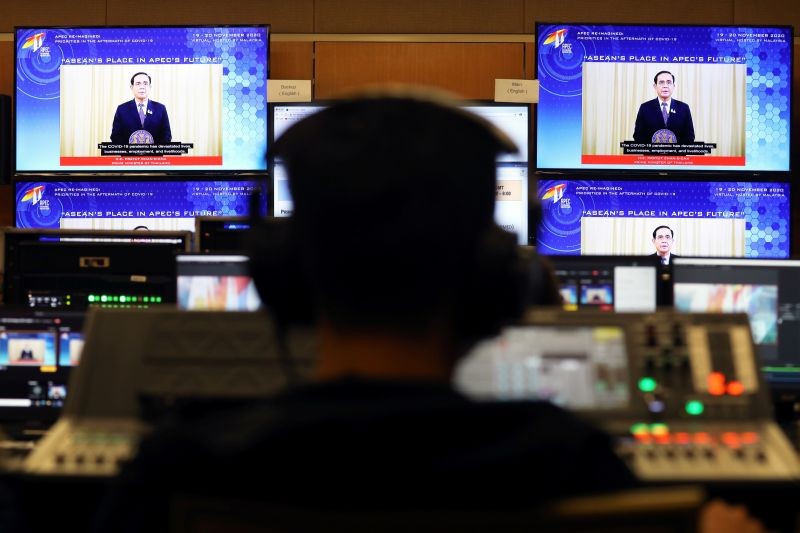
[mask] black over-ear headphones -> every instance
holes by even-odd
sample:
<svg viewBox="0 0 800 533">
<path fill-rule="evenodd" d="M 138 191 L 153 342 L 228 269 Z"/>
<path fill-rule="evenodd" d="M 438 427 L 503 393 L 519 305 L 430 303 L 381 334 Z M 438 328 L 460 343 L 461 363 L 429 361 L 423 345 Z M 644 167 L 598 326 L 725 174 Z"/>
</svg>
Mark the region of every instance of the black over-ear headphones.
<svg viewBox="0 0 800 533">
<path fill-rule="evenodd" d="M 467 343 L 496 333 L 502 325 L 520 317 L 526 305 L 530 258 L 523 248 L 518 246 L 516 236 L 504 230 L 491 220 L 481 232 L 471 253 L 472 257 L 453 275 L 461 278 L 461 285 L 455 290 L 454 321 L 458 338 Z M 264 305 L 280 324 L 308 324 L 313 322 L 316 306 L 313 283 L 308 273 L 305 245 L 292 218 L 259 218 L 255 209 L 251 209 L 250 239 L 251 273 Z M 506 150 L 514 148 L 505 136 L 488 123 L 455 107 L 443 106 L 462 116 L 467 116 L 488 130 L 498 146 Z"/>
</svg>

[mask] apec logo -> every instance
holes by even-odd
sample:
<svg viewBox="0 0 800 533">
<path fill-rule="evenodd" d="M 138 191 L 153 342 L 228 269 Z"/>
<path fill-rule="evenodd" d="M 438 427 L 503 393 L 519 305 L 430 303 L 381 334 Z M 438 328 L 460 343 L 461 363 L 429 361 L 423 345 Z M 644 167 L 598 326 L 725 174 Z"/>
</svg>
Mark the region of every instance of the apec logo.
<svg viewBox="0 0 800 533">
<path fill-rule="evenodd" d="M 21 48 L 23 50 L 30 49 L 30 53 L 36 52 L 42 47 L 44 42 L 45 32 L 39 32 L 30 37 L 26 39 Z"/>
<path fill-rule="evenodd" d="M 546 37 L 542 44 L 544 46 L 552 44 L 554 49 L 558 49 L 564 42 L 569 29 L 566 28 L 562 28 L 551 33 Z M 570 49 L 571 52 L 571 46 Z"/>
<path fill-rule="evenodd" d="M 552 198 L 552 203 L 554 204 L 559 202 L 559 201 L 564 195 L 567 185 L 564 183 L 553 186 L 547 189 L 544 194 L 541 198 L 542 201 L 547 200 Z"/>
<path fill-rule="evenodd" d="M 33 206 L 37 205 L 41 201 L 44 191 L 45 187 L 44 185 L 40 185 L 27 190 L 24 194 L 20 200 L 21 203 L 29 203 Z"/>
</svg>

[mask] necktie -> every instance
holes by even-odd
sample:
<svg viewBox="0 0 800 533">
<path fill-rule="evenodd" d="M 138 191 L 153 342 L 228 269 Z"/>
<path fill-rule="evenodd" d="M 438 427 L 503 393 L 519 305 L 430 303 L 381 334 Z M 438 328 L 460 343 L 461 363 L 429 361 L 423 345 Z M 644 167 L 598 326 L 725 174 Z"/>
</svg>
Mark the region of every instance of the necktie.
<svg viewBox="0 0 800 533">
<path fill-rule="evenodd" d="M 662 264 L 664 265 L 668 265 L 668 258 L 665 256 L 663 256 L 662 259 Z"/>
<path fill-rule="evenodd" d="M 667 106 L 666 102 L 662 102 L 661 104 L 663 120 L 665 125 L 667 125 L 668 117 L 668 113 Z"/>
<path fill-rule="evenodd" d="M 144 119 L 145 121 L 145 116 L 144 111 L 143 104 L 139 103 L 138 106 L 140 121 L 143 127 Z"/>
</svg>

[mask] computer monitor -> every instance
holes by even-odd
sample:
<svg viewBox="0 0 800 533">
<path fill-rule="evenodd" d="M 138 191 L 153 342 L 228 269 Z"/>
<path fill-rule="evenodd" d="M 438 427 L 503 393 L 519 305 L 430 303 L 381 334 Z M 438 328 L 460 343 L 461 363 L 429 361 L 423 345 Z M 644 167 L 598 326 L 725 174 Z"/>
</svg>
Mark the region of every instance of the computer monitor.
<svg viewBox="0 0 800 533">
<path fill-rule="evenodd" d="M 68 392 L 67 386 L 70 369 L 79 364 L 83 342 L 82 328 L 84 317 L 83 312 L 65 311 L 46 311 L 17 308 L 0 308 L 0 425 L 12 438 L 23 437 L 23 431 L 30 429 L 44 429 L 57 418 Z"/>
<path fill-rule="evenodd" d="M 248 268 L 249 260 L 247 256 L 222 254 L 178 254 L 176 258 L 177 264 L 177 301 L 179 309 L 194 311 L 256 311 L 262 306 Z"/>
<path fill-rule="evenodd" d="M 658 305 L 663 305 L 663 293 L 662 268 L 655 258 L 638 256 L 555 256 L 550 259 L 559 282 L 563 305 L 566 310 L 593 309 L 604 311 L 629 312 L 648 312 L 655 311 Z"/>
<path fill-rule="evenodd" d="M 517 235 L 519 244 L 525 245 L 529 244 L 528 195 L 530 106 L 526 104 L 518 104 L 479 102 L 464 102 L 461 107 L 484 118 L 509 136 L 518 148 L 518 152 L 511 154 L 503 154 L 497 160 L 497 187 L 495 207 L 495 219 L 498 225 Z M 328 102 L 315 102 L 298 104 L 275 104 L 271 106 L 271 132 L 274 141 L 289 127 L 300 120 L 332 104 Z M 293 210 L 293 204 L 288 186 L 288 179 L 285 168 L 279 161 L 275 161 L 272 171 L 273 187 L 273 213 L 275 217 L 290 216 Z"/>
<path fill-rule="evenodd" d="M 774 387 L 792 387 L 800 390 L 800 260 L 760 260 L 676 258 L 673 265 L 674 305 L 677 310 L 689 312 L 719 312 L 723 313 L 744 312 L 748 314 L 753 337 L 767 381 Z"/>
<path fill-rule="evenodd" d="M 175 302 L 175 252 L 188 252 L 191 240 L 189 232 L 52 230 L 27 230 L 7 228 L 2 232 L 5 270 L 4 281 L 5 304 L 35 308 L 54 309 L 84 309 L 91 305 L 136 307 Z"/>
</svg>

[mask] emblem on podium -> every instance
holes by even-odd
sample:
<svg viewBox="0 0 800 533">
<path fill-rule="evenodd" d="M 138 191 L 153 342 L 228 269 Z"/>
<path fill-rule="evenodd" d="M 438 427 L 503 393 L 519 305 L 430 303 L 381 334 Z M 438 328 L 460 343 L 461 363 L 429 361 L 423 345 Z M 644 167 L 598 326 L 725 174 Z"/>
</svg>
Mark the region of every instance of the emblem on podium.
<svg viewBox="0 0 800 533">
<path fill-rule="evenodd" d="M 147 130 L 142 129 L 134 132 L 130 135 L 129 140 L 129 144 L 153 144 L 154 140 L 153 135 Z"/>
<path fill-rule="evenodd" d="M 653 143 L 677 143 L 677 138 L 676 134 L 672 131 L 668 129 L 664 128 L 657 131 L 653 134 L 651 141 Z"/>
</svg>

